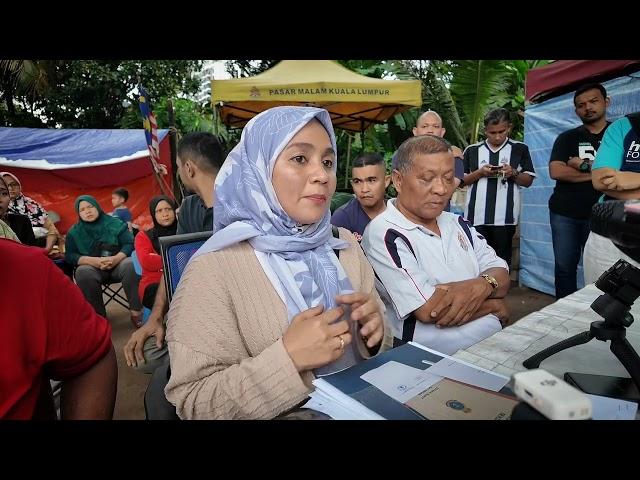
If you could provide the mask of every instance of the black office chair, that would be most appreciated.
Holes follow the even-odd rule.
[[[160,237],[161,254],[163,262],[164,276],[168,302],[170,302],[176,287],[188,262],[193,255],[205,242],[211,236],[213,232],[201,232],[197,233]],[[145,394],[145,414],[147,420],[179,420],[175,408],[166,398],[164,391],[170,377],[170,365],[164,365],[156,369],[153,373]]]
[[[162,237],[159,239],[163,264],[165,284],[169,303],[185,268],[191,257],[206,241],[212,234],[212,232],[198,232],[187,234],[177,235]]]

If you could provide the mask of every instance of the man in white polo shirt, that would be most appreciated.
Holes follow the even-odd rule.
[[[387,321],[394,335],[394,346],[412,340],[446,354],[452,354],[484,339],[500,330],[508,321],[508,313],[503,298],[509,289],[510,281],[506,262],[500,258],[481,235],[460,216],[443,211],[455,187],[454,157],[447,141],[431,134],[407,139],[398,149],[396,167],[392,173],[393,182],[398,194],[397,198],[388,201],[386,210],[371,221],[364,233],[362,246],[376,273],[381,296],[387,308]]]

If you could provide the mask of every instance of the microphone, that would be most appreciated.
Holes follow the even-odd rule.
[[[627,255],[637,261],[640,261],[640,200],[616,200],[612,201],[607,201],[593,205],[590,221],[590,230],[595,233],[611,239],[618,248]]]

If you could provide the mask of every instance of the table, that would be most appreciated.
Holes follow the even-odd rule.
[[[590,304],[603,292],[596,288],[594,284],[589,284],[582,289],[540,310],[527,315],[515,323],[490,337],[464,350],[458,351],[454,357],[507,376],[527,369],[521,363],[534,354],[562,340],[584,331],[588,332],[591,322],[603,319],[590,308]],[[564,372],[574,372],[625,377],[630,376],[626,370],[610,350],[610,343],[593,339],[586,344],[573,347],[553,355],[542,362],[540,367],[563,379]],[[636,350],[640,353],[640,299],[638,299],[630,310],[636,321],[627,330],[627,339]]]

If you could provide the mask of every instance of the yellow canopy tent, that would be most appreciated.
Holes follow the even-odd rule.
[[[253,77],[211,81],[212,100],[225,124],[231,127],[242,127],[256,114],[273,107],[283,105],[304,105],[321,107],[329,111],[334,127],[356,132],[362,132],[375,123],[385,123],[389,118],[402,111],[422,105],[421,81],[385,80],[367,77],[356,73],[331,60],[283,60],[269,70]]]

